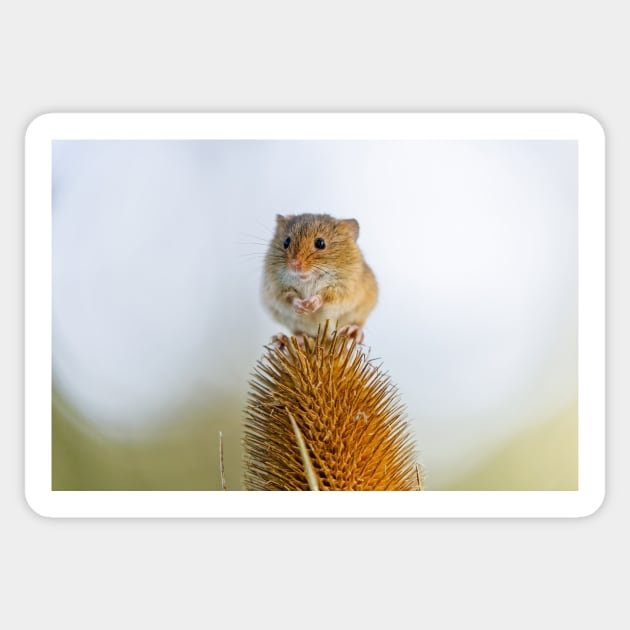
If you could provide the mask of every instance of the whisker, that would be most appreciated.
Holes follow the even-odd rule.
[[[234,240],[233,245],[244,246],[253,246],[263,248],[265,252],[267,249],[266,245],[262,243],[247,242],[239,241],[235,241]]]
[[[269,245],[269,241],[253,237],[245,237],[249,240],[240,240],[235,242],[244,243],[253,243],[262,245],[267,246]]]
[[[271,235],[273,235],[275,230],[267,225],[263,223],[259,220],[258,219],[254,219],[257,225],[263,229]]]
[[[317,265],[313,265],[313,269],[314,269],[320,273],[321,275],[326,276],[333,278],[336,278],[336,274],[331,270],[325,267]]]
[[[267,240],[267,237],[263,236],[262,235],[249,232],[240,231],[237,233],[241,236],[244,236],[259,239],[263,239]]]

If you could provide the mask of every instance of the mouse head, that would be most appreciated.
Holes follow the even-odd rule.
[[[354,265],[361,261],[361,255],[356,244],[359,233],[359,223],[353,219],[336,219],[326,214],[302,214],[298,215],[276,215],[276,230],[272,244],[273,251],[289,273],[294,275],[303,281],[332,272],[341,268]]]

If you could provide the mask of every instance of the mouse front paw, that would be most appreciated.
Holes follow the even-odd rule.
[[[310,298],[306,299],[294,298],[292,304],[293,309],[296,313],[301,314],[310,312],[314,312],[322,306],[323,302],[321,296],[315,295]]]
[[[298,314],[304,314],[304,313],[308,312],[308,310],[305,304],[305,300],[303,300],[297,297],[293,299],[292,303],[292,307],[294,311]]]

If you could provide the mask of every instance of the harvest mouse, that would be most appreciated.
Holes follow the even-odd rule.
[[[326,214],[301,214],[287,216],[277,215],[276,231],[265,256],[263,286],[263,301],[276,320],[285,326],[299,338],[305,335],[316,336],[319,328],[328,319],[332,327],[338,325],[338,332],[353,338],[360,344],[363,340],[363,324],[377,302],[378,288],[374,274],[366,263],[356,242],[359,234],[359,223],[353,219],[336,219]]]

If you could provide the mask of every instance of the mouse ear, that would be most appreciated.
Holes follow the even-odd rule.
[[[354,219],[347,219],[340,222],[346,226],[354,241],[357,241],[359,234],[359,223]]]
[[[285,228],[288,221],[289,217],[278,214],[276,216],[276,220],[277,226],[278,228],[283,229]]]

